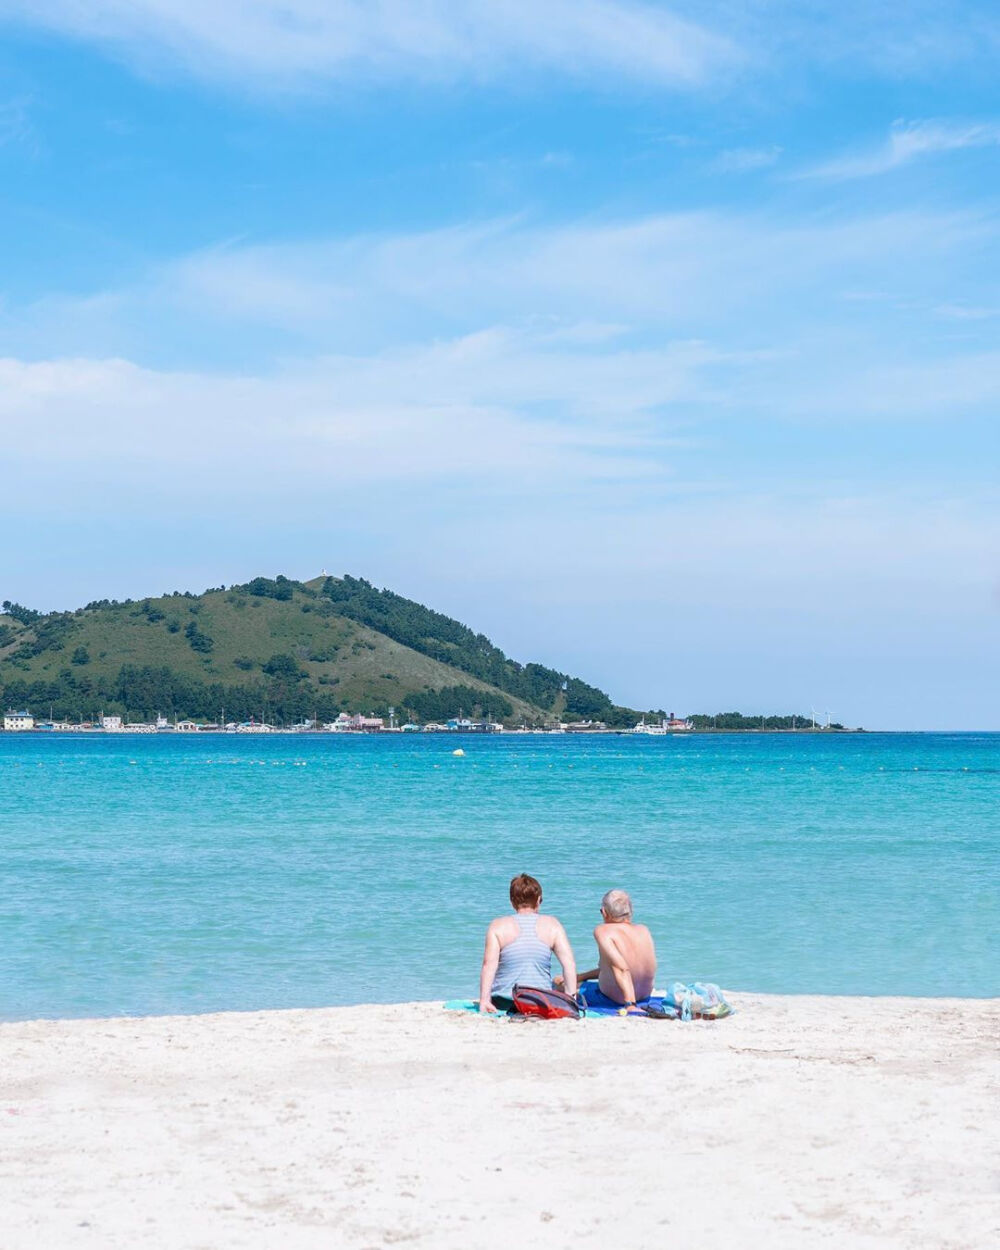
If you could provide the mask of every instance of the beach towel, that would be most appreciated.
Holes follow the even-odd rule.
[[[714,983],[693,982],[689,985],[675,981],[666,992],[657,991],[649,998],[640,1001],[634,1014],[641,1017],[686,1021],[722,1019],[734,1013],[735,1009],[727,1002],[721,989]],[[578,997],[585,1009],[585,1018],[619,1017],[626,1013],[620,1005],[603,994],[596,982],[588,981],[581,985]],[[455,999],[444,1003],[444,1009],[478,1014],[478,1003],[474,1000]],[[487,1017],[493,1019],[506,1019],[517,1016],[517,1012],[501,1012]]]
[[[582,985],[579,997],[585,1009],[583,1019],[621,1017],[624,1009],[618,1004],[604,996],[595,983],[589,982]],[[663,995],[655,995],[638,1004],[638,1015],[656,1019],[678,1019],[680,1014],[679,1009],[664,1000]],[[457,999],[446,1001],[443,1005],[446,1010],[478,1014],[478,1003],[474,1000]],[[518,1012],[500,1012],[488,1014],[487,1019],[502,1020],[518,1017]]]
[[[596,981],[588,981],[581,984],[579,994],[583,1001],[588,1015],[601,1016],[620,1016],[626,1011],[621,1005],[603,994]],[[672,1004],[666,1002],[663,995],[655,993],[648,998],[636,1003],[637,1012],[658,1019],[675,1019],[679,1017],[679,1010]]]

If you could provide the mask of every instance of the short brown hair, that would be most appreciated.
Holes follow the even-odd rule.
[[[510,899],[512,906],[516,909],[523,907],[537,908],[540,904],[542,899],[542,889],[540,883],[532,876],[522,873],[512,879],[510,885]]]

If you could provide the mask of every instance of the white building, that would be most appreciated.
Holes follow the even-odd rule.
[[[119,732],[123,730],[123,725],[121,716],[113,715],[101,715],[101,727],[108,732]]]
[[[174,727],[176,732],[198,732],[200,728],[199,724],[190,720],[182,720],[177,722]]]
[[[35,725],[34,717],[27,711],[8,710],[4,716],[3,727],[5,731],[23,731],[32,730]]]
[[[369,717],[362,714],[351,715],[345,712],[341,712],[334,722],[326,724],[324,728],[331,732],[378,732],[384,729],[384,718]]]

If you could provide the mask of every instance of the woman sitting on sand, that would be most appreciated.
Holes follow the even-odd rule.
[[[512,991],[515,984],[546,989],[552,989],[551,958],[553,951],[561,964],[566,992],[572,995],[576,992],[576,973],[573,952],[561,923],[555,917],[538,914],[543,892],[539,882],[530,875],[521,874],[511,879],[510,900],[516,914],[493,919],[487,930],[480,980],[479,1011],[486,1013],[513,1009]]]

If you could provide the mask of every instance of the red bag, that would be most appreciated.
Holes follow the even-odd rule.
[[[558,990],[515,985],[512,990],[512,997],[517,1012],[522,1015],[539,1017],[545,1019],[580,1019],[584,1013],[578,1002],[567,994]]]

